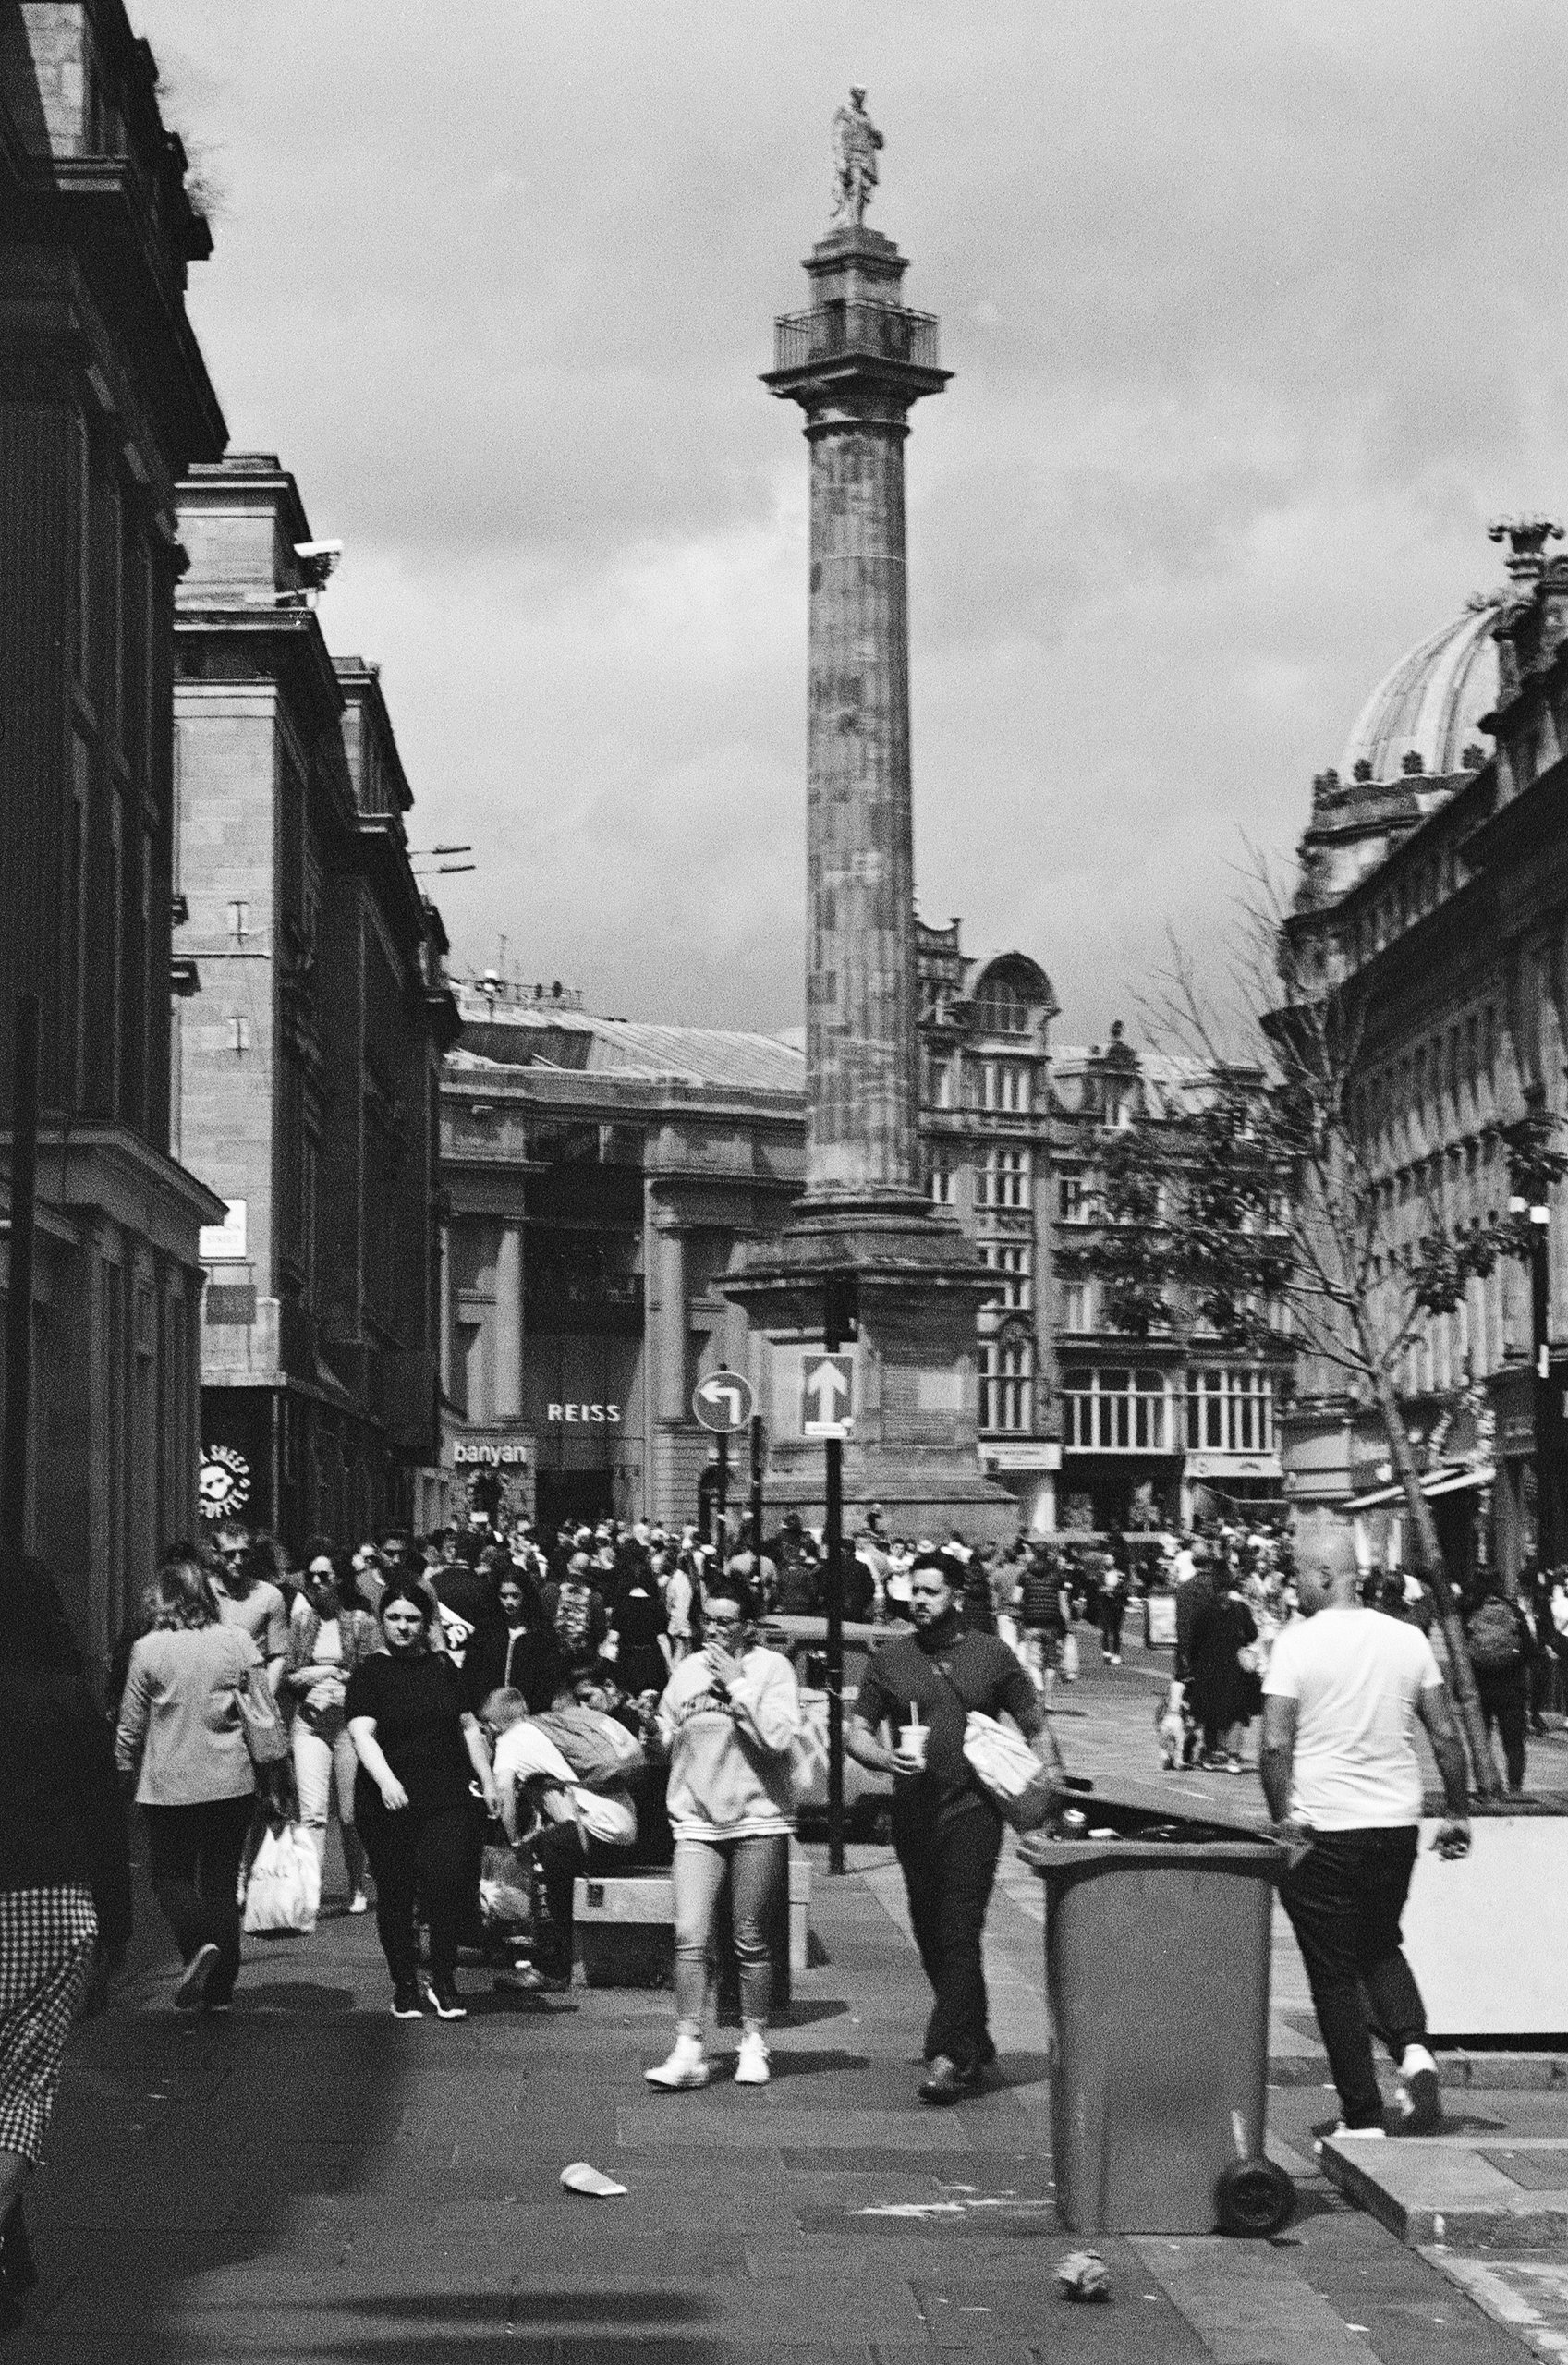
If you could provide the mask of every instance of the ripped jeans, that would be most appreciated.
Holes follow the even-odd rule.
[[[788,1839],[784,1834],[724,1840],[676,1838],[674,1856],[675,1983],[677,2022],[683,2030],[701,2030],[705,2008],[709,1951],[727,1869],[732,1885],[732,1908],[744,2027],[766,2029],[772,1996],[772,1961],[768,1933],[787,1876]]]

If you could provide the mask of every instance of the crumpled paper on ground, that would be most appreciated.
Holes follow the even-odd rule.
[[[1092,2249],[1071,2253],[1059,2263],[1054,2277],[1058,2297],[1077,2302],[1108,2301],[1111,2296],[1110,2276],[1102,2258]]]
[[[607,2176],[587,2162],[571,2163],[562,2171],[560,2182],[568,2190],[590,2197],[599,2198],[626,2196],[628,2188]]]

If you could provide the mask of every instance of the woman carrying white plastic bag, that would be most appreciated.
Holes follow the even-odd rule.
[[[244,1931],[251,1936],[310,1932],[315,1929],[321,1896],[321,1867],[310,1832],[302,1824],[287,1823],[267,1829],[252,1864],[246,1895]]]

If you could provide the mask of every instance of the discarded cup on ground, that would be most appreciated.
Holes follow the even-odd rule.
[[[598,2198],[626,2196],[628,2188],[611,2178],[587,2162],[570,2164],[561,2173],[560,2183],[568,2190],[589,2197]]]
[[[1092,2249],[1071,2253],[1060,2262],[1055,2273],[1055,2286],[1059,2298],[1076,2302],[1108,2301],[1111,2296],[1110,2274],[1100,2255]]]

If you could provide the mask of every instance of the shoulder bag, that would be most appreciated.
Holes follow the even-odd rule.
[[[235,1698],[249,1753],[255,1767],[261,1770],[282,1762],[290,1756],[290,1743],[276,1700],[262,1665],[249,1666],[235,1688]]]

